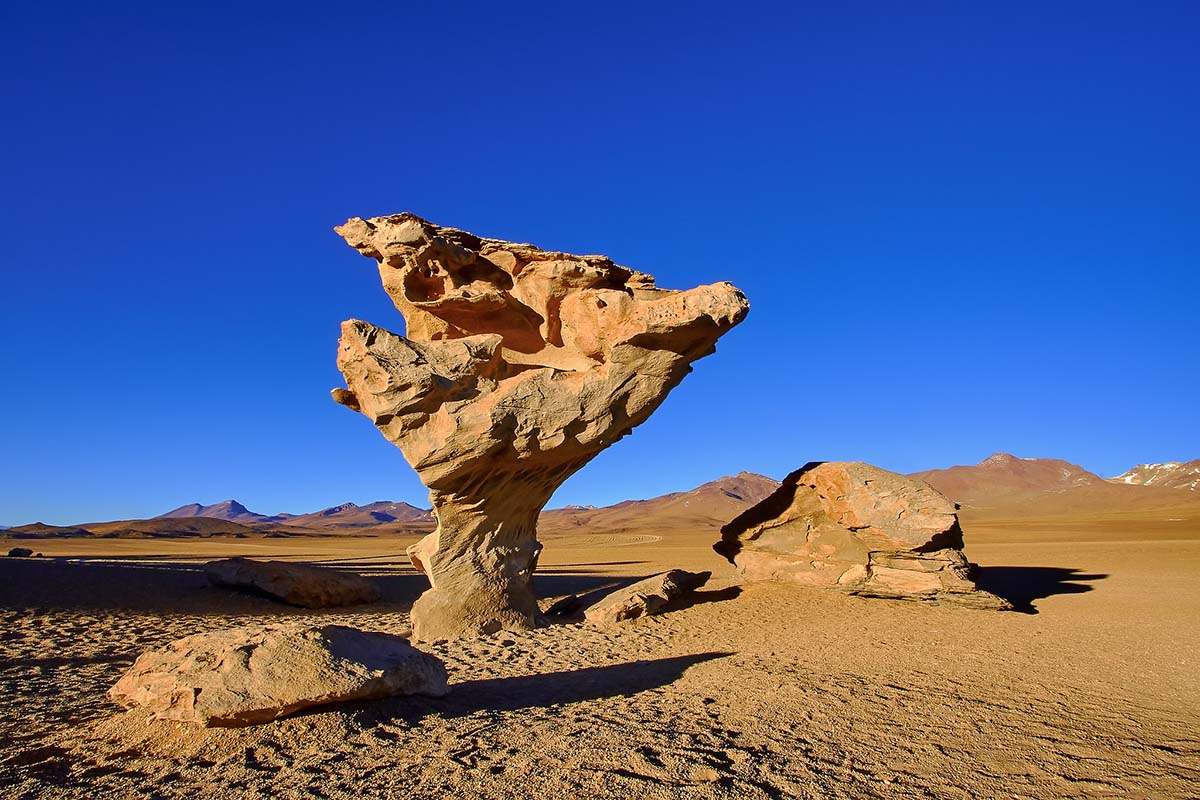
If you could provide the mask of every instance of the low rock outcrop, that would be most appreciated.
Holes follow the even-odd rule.
[[[1011,609],[1009,602],[976,588],[972,577],[974,569],[962,553],[963,537],[954,504],[926,483],[859,462],[813,462],[788,476],[776,492],[726,525],[714,549],[733,563],[746,580],[774,579],[876,597],[948,601],[985,608]]]
[[[30,548],[14,547],[8,551],[7,556],[17,558],[27,558],[33,556],[33,552]]]
[[[205,563],[205,572],[211,584],[268,596],[288,604],[309,608],[320,608],[353,605],[378,601],[381,596],[379,588],[367,578],[335,569],[278,561],[258,561],[240,557]]]
[[[367,416],[387,439],[397,445],[429,489],[438,529],[408,549],[411,560],[432,584],[413,606],[414,633],[420,641],[535,627],[538,610],[531,583],[541,546],[535,536],[539,512],[560,484],[600,452],[646,420],[691,369],[691,362],[714,352],[716,340],[745,317],[749,303],[735,287],[723,282],[681,292],[656,288],[653,278],[598,255],[571,255],[441,227],[408,213],[366,220],[355,217],[335,230],[356,250],[377,262],[382,285],[406,321],[406,337],[356,319],[343,322],[337,362],[348,388],[333,389],[334,400]]]
[[[108,697],[123,708],[145,707],[157,718],[224,727],[238,727],[266,722],[305,708],[333,703],[405,694],[441,696],[448,692],[446,671],[440,659],[416,649],[401,637],[335,625],[286,624],[226,629],[184,637],[159,650],[144,653],[108,692]]]
[[[672,601],[689,593],[704,585],[711,576],[711,572],[693,573],[677,569],[647,578],[613,592],[586,609],[584,616],[587,621],[594,624],[611,624],[640,617],[658,614]]]

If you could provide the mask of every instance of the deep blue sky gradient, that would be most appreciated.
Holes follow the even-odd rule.
[[[411,210],[439,223],[555,249],[605,253],[678,289],[728,278],[748,294],[753,310],[645,424],[570,480],[551,504],[611,502],[679,490],[743,469],[780,477],[810,459],[862,459],[900,472],[977,461],[996,450],[1071,460],[1108,475],[1139,462],[1199,457],[1197,322],[1200,299],[1200,10],[1194,2],[741,4],[502,4],[144,5],[6,4],[0,11],[3,313],[0,317],[0,524],[65,523],[152,515],[187,502],[236,498],[262,513],[306,511],[348,500],[427,500],[415,473],[367,421],[330,401],[339,321],[351,316],[403,330],[372,266],[330,231],[347,218]]]

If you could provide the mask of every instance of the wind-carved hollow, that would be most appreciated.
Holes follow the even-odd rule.
[[[538,611],[531,583],[541,549],[536,537],[537,516],[559,485],[601,451],[645,421],[689,371],[691,362],[714,351],[716,340],[745,317],[749,306],[742,292],[724,282],[680,292],[656,288],[652,276],[615,264],[606,256],[565,254],[437,226],[410,213],[366,219],[355,218],[335,229],[354,249],[378,262],[382,285],[407,323],[404,337],[356,319],[343,322],[337,362],[348,387],[333,390],[334,400],[368,417],[401,451],[429,489],[438,529],[407,550],[413,563],[431,582],[412,609],[415,639],[423,640],[468,636],[535,626]]]

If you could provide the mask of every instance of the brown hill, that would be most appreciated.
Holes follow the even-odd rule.
[[[241,538],[268,535],[316,535],[322,533],[309,529],[272,523],[250,525],[207,517],[177,518],[157,517],[145,520],[127,520],[98,523],[88,523],[84,526],[96,536],[121,537],[158,537],[169,538],[231,536]]]
[[[1184,480],[1200,461],[1163,465],[1143,465],[1116,479],[1104,479],[1074,464],[1056,459],[1021,458],[999,452],[976,465],[912,473],[962,505],[966,514],[977,517],[1050,517],[1068,514],[1133,514],[1191,518],[1200,515],[1200,491],[1188,491],[1191,481]],[[94,535],[107,537],[318,536],[340,535],[407,536],[424,534],[436,526],[430,511],[402,502],[381,501],[362,506],[348,503],[308,514],[267,516],[253,513],[234,500],[208,506],[193,504],[148,520],[127,520],[62,527],[38,523],[3,531],[8,538],[50,538]],[[541,534],[669,530],[714,531],[776,490],[780,483],[764,476],[744,472],[709,482],[691,490],[644,500],[632,500],[601,508],[572,506],[542,512],[539,527]],[[208,514],[224,514],[241,517],[243,521],[221,519]]]
[[[359,506],[351,502],[312,513],[290,517],[287,521],[289,525],[322,529],[351,528],[361,528],[390,523],[431,523],[433,519],[431,510],[418,508],[405,502],[380,501],[363,506]]]
[[[194,503],[179,507],[154,518],[157,519],[188,518],[209,518],[244,524],[283,522],[288,520],[294,515],[284,514],[269,516],[253,512],[237,501],[231,499],[210,505],[205,505]]]
[[[429,522],[433,519],[430,511],[404,502],[380,501],[361,506],[351,502],[304,514],[289,514],[283,513],[269,516],[252,511],[236,500],[227,500],[213,505],[194,503],[186,505],[160,515],[154,519],[186,519],[209,518],[251,526],[274,525],[283,524],[288,526],[323,530],[345,528],[361,528],[391,523],[412,522]]]
[[[1120,475],[1109,479],[1113,483],[1164,488],[1181,489],[1200,493],[1200,459],[1186,462],[1172,462],[1140,464]]]
[[[542,512],[538,532],[547,534],[562,533],[583,529],[608,532],[628,530],[652,531],[656,528],[669,529],[693,528],[708,531],[716,531],[743,511],[771,494],[781,484],[771,478],[751,473],[743,472],[733,476],[723,477],[686,492],[674,493],[650,499],[626,501],[602,509],[574,506]]]
[[[3,536],[16,539],[27,538],[74,538],[91,536],[93,532],[82,527],[72,526],[58,526],[50,525],[40,522],[8,528],[3,531]]]
[[[1052,516],[1066,514],[1169,511],[1177,508],[1193,513],[1200,508],[1200,499],[1168,489],[1111,482],[1074,464],[1056,459],[1021,458],[998,452],[974,466],[961,466],[913,473],[913,477],[925,480],[970,513],[1001,516]]]

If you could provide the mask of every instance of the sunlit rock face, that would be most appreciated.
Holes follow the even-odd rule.
[[[925,482],[859,462],[812,462],[786,477],[778,490],[722,528],[722,538],[713,548],[735,565],[745,580],[779,580],[809,586],[835,589],[862,596],[947,602],[982,608],[1009,610],[1012,604],[975,586],[975,568],[963,555],[963,535],[954,504]]]
[[[377,261],[383,286],[406,321],[406,337],[355,319],[343,323],[337,362],[349,388],[333,390],[335,400],[369,417],[388,440],[397,445],[429,489],[438,529],[408,549],[409,556],[432,584],[413,606],[414,637],[425,640],[475,635],[535,625],[537,609],[530,581],[541,548],[535,537],[538,514],[559,485],[594,456],[645,420],[690,370],[690,362],[714,352],[716,340],[745,317],[749,306],[741,292],[726,282],[681,291],[658,289],[651,276],[617,265],[605,256],[565,254],[441,227],[408,213],[366,220],[355,218],[335,230],[357,251]]]

